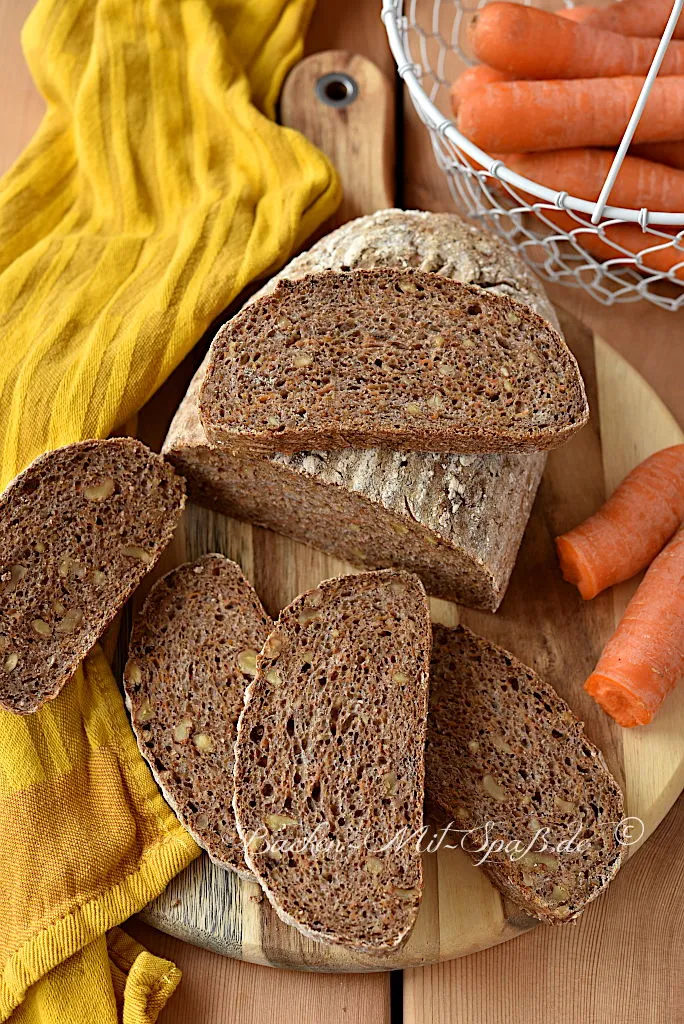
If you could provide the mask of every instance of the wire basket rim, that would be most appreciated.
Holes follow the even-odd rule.
[[[419,112],[429,127],[445,137],[490,174],[515,188],[529,193],[537,199],[563,210],[576,212],[592,217],[597,207],[596,202],[581,199],[566,192],[553,190],[515,172],[500,159],[495,159],[475,145],[458,130],[451,118],[445,117],[427,95],[419,79],[420,70],[410,58],[402,37],[402,29],[406,29],[406,20],[403,14],[404,0],[382,0],[381,18],[384,24],[390,48],[397,67],[397,72],[405,83]],[[618,207],[606,205],[602,212],[601,221],[614,220],[639,224],[644,232],[650,225],[684,226],[684,213],[677,213]]]

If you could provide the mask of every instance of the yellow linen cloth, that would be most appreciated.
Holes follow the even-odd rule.
[[[281,264],[335,208],[340,193],[331,165],[302,136],[273,123],[274,107],[285,73],[299,56],[312,0],[40,0],[24,27],[22,43],[33,76],[48,105],[36,137],[0,183],[0,487],[43,451],[86,437],[105,436],[140,408],[224,308],[250,283]],[[199,852],[158,793],[131,733],[118,689],[102,652],[96,648],[57,699],[26,719],[0,711],[0,1020],[73,1024],[153,1021],[180,976],[172,964],[146,953],[114,927],[152,899]]]
[[[4,1021],[16,1006],[12,1020],[24,1024],[77,1024],[152,1021],[181,976],[174,966],[145,952],[119,931],[103,934],[132,915],[164,889],[170,879],[198,855],[198,848],[165,803],[136,747],[121,697],[103,652],[96,647],[57,698],[31,716],[0,713],[0,1017]],[[117,1015],[117,1003],[126,1010]]]

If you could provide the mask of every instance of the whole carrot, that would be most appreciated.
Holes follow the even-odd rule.
[[[606,646],[594,671],[585,682],[585,689],[616,722],[625,727],[649,724],[666,696],[684,676],[684,529],[680,530],[653,562],[629,604],[616,632]]]
[[[647,74],[659,43],[658,39],[632,37],[603,30],[590,23],[575,23],[552,12],[508,2],[494,2],[484,7],[472,21],[470,27],[471,42],[478,60],[521,79],[542,79],[610,77]],[[684,73],[684,42],[671,42],[660,69],[660,75],[680,75]]]
[[[623,2],[612,4],[603,8],[595,9],[587,19],[587,24],[599,28],[621,33],[630,36],[638,36],[661,37],[672,9],[672,0],[623,0]],[[684,39],[684,16],[680,16],[674,35],[674,39]]]
[[[566,191],[572,196],[596,202],[615,155],[611,151],[587,148],[535,153],[509,154],[504,158],[507,165],[520,174],[557,191]],[[684,211],[684,172],[644,159],[628,155],[624,160],[610,196],[610,205],[630,208],[678,212]]]
[[[659,162],[672,168],[684,170],[684,140],[666,142],[648,143],[632,147],[631,154],[652,161]]]
[[[584,599],[591,599],[608,587],[630,578],[649,564],[684,520],[684,443],[656,452],[633,469],[599,510],[577,527],[556,538],[556,547],[564,579],[576,585]]]
[[[483,86],[462,102],[458,117],[458,129],[478,146],[490,152],[513,152],[618,145],[621,139],[643,84],[642,77],[624,76],[615,78],[501,82]],[[635,142],[653,142],[684,138],[684,76],[669,76],[655,81],[635,136]]]

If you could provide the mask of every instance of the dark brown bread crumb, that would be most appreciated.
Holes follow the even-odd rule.
[[[221,555],[212,554],[177,568],[155,583],[135,623],[124,678],[127,702],[138,744],[167,800],[187,830],[219,866],[229,868],[250,879],[232,812],[234,745],[246,685],[256,671],[256,657],[274,624],[238,565]]]
[[[459,830],[476,829],[469,843],[473,850],[482,844],[486,822],[497,823],[490,837],[522,841],[521,854],[540,829],[548,828],[547,843],[555,849],[542,850],[541,840],[517,862],[502,852],[494,854],[483,866],[496,887],[528,912],[546,922],[566,921],[578,916],[615,876],[621,861],[621,848],[615,837],[615,827],[623,816],[623,796],[600,751],[585,736],[582,725],[562,699],[541,678],[506,651],[461,627],[433,626],[430,705],[426,754],[426,791],[429,799],[441,807]],[[559,841],[575,837],[574,851],[555,852]],[[576,851],[582,840],[589,841],[586,852]]]
[[[28,714],[55,697],[169,542],[184,506],[184,483],[164,459],[133,438],[83,441],[42,455],[11,483],[0,499],[0,707],[22,714]]]
[[[315,274],[295,281],[282,280],[272,295],[249,305],[218,333],[199,399],[200,416],[209,439],[236,454],[252,455],[320,449],[387,447],[397,450],[440,452],[481,452],[537,450],[560,446],[588,420],[588,408],[577,363],[558,333],[539,315],[509,299],[421,271],[383,269]]]
[[[340,944],[357,951],[379,954],[394,950],[406,937],[415,923],[422,892],[422,867],[416,842],[407,841],[403,848],[381,849],[405,828],[409,834],[422,827],[423,763],[431,625],[424,590],[415,575],[390,570],[332,579],[300,597],[284,610],[261,652],[238,727],[234,805],[239,833],[246,845],[246,859],[280,917],[310,937]],[[315,849],[306,841],[315,835]]]

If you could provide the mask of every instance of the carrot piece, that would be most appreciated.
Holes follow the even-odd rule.
[[[610,224],[602,229],[602,237],[586,218],[580,217],[581,221],[587,224],[587,231],[583,230],[576,219],[563,211],[545,208],[542,212],[543,217],[565,232],[577,232],[574,236],[576,243],[600,261],[628,259],[632,255],[637,258],[636,269],[657,274],[669,274],[678,280],[684,281],[684,242],[679,241],[677,249],[671,244],[666,245],[666,239],[649,231],[644,232],[637,223]],[[530,196],[530,203],[537,201]],[[668,231],[667,227],[658,230]]]
[[[612,78],[539,81],[520,81],[492,83],[473,92],[462,104],[458,114],[458,129],[479,147],[490,152],[539,151],[582,147],[619,145],[644,80],[636,75]],[[669,76],[655,81],[635,136],[636,143],[684,139],[684,76]]]
[[[474,92],[484,86],[493,83],[513,80],[513,76],[480,63],[468,68],[461,73],[451,86],[450,96],[453,113],[456,115],[463,100],[468,98]]]
[[[632,37],[603,30],[591,24],[579,24],[537,7],[525,7],[511,2],[493,2],[483,8],[470,24],[471,41],[476,56],[484,63],[521,79],[582,79],[647,74],[660,40]],[[660,75],[680,75],[684,73],[684,42],[671,42],[660,69]]]
[[[672,0],[623,0],[623,2],[613,4],[593,11],[587,20],[587,25],[631,36],[661,37],[672,9]],[[674,39],[684,39],[684,16],[680,16],[674,35]]]
[[[615,721],[626,727],[649,724],[666,696],[684,675],[684,528],[680,530],[653,562],[629,604],[616,632],[606,646],[594,671],[585,682],[584,688]]]
[[[589,16],[593,14],[596,9],[597,8],[587,5],[569,8],[563,8],[555,13],[560,17],[562,17],[575,22],[584,22]]]
[[[608,587],[630,578],[649,564],[684,520],[684,443],[656,452],[633,469],[599,510],[580,525],[556,538],[556,546],[564,580],[576,585],[585,600],[592,598]]]
[[[573,196],[596,202],[615,155],[608,150],[590,149],[569,149],[542,153],[510,154],[503,159],[511,169],[541,184],[558,191],[566,191]],[[645,208],[676,213],[684,211],[684,171],[669,168],[655,162],[628,155],[624,161],[610,196],[610,205],[639,209]]]
[[[684,170],[684,140],[648,143],[632,147],[631,151],[632,155],[641,157],[648,160],[655,161],[676,169]]]

